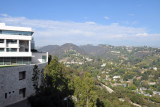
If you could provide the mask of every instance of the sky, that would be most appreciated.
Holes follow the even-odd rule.
[[[0,10],[0,23],[5,23],[9,26],[15,26],[30,27],[35,31],[33,36],[35,40],[37,46],[53,45],[58,44],[56,45],[61,45],[65,43],[73,43],[79,45],[91,44],[95,45],[102,44],[116,45],[135,46],[145,46],[160,47],[160,0],[1,0],[0,5],[1,3]]]

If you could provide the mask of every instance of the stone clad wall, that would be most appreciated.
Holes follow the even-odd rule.
[[[33,70],[34,65],[28,65],[24,66],[10,67],[0,68],[0,107],[1,107],[15,103],[21,101],[25,99],[33,94],[34,94],[34,90],[32,84],[33,86],[32,82],[32,78]],[[19,80],[19,72],[21,72],[22,71],[26,71],[25,79],[21,80]],[[23,95],[19,93],[20,88],[21,89],[24,89],[22,88],[26,88],[25,97],[21,96]],[[44,64],[37,64],[40,70],[42,70],[43,67],[45,67],[46,63],[42,63]],[[7,98],[5,98],[5,94],[7,94]]]

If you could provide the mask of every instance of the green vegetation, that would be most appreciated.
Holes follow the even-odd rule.
[[[42,76],[42,85],[38,87],[38,93],[30,98],[31,106],[47,107],[56,106],[67,107],[65,106],[88,107],[115,107],[119,106],[124,107],[131,107],[137,104],[141,106],[154,107],[160,107],[160,66],[159,49],[147,47],[119,47],[102,45],[97,47],[93,46],[82,47],[89,54],[82,54],[79,48],[75,47],[64,49],[66,48],[60,48],[65,50],[64,52],[59,50],[61,53],[59,59],[55,56],[52,60],[52,56],[49,56],[49,61],[48,65],[44,69]],[[115,92],[109,93],[106,88],[102,87],[102,83],[112,89]],[[95,48],[98,53],[93,50]],[[91,49],[87,47],[93,47]]]

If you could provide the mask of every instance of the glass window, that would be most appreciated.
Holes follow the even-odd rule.
[[[4,30],[0,30],[0,34],[14,35],[21,35],[30,36],[34,33],[32,32],[20,31],[16,31]]]
[[[4,48],[0,48],[0,52],[4,52]]]
[[[0,43],[4,43],[4,39],[0,39]]]
[[[22,57],[18,57],[17,60],[17,64],[23,64],[23,58]]]
[[[4,65],[3,61],[3,57],[0,57],[0,65]]]
[[[42,62],[46,62],[46,56],[42,56]]]
[[[17,48],[7,48],[7,52],[17,52]]]
[[[28,57],[23,57],[23,64],[29,64]]]
[[[28,57],[28,63],[31,64],[31,57]]]
[[[26,88],[22,88],[24,89],[19,89],[19,95],[21,95],[24,99],[26,92]]]
[[[19,80],[21,80],[25,79],[26,75],[26,71],[22,71],[20,72],[19,73]]]
[[[16,58],[14,57],[15,58],[11,58],[11,63],[12,65],[16,65]]]
[[[17,44],[17,40],[8,39],[7,42],[7,44]]]
[[[7,99],[7,93],[5,93],[5,99]]]
[[[4,65],[11,65],[11,62],[9,57],[5,57],[4,60]]]

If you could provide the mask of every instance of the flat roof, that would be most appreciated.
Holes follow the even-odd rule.
[[[6,26],[5,23],[0,23],[0,30],[4,30],[17,31],[22,31],[31,32],[35,32],[31,30],[33,29],[29,27],[22,27],[10,26]]]

